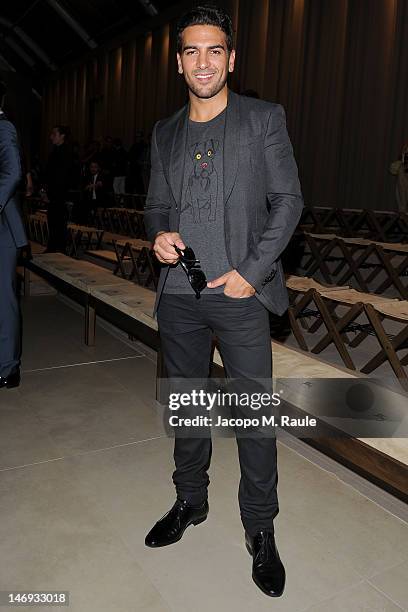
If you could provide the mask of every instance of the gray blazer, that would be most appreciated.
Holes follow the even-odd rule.
[[[20,154],[16,132],[14,125],[5,118],[4,114],[0,114],[0,247],[11,247],[18,248],[27,244],[27,240],[25,231],[19,208],[17,190],[22,177],[20,158]]]
[[[226,248],[231,267],[236,269],[256,290],[256,297],[270,311],[280,315],[287,309],[288,299],[280,257],[295,229],[301,214],[303,203],[297,168],[286,127],[285,112],[281,105],[238,95],[229,90],[226,118],[224,148],[224,188]],[[153,242],[158,231],[179,231],[179,213],[184,172],[184,166],[189,108],[188,104],[170,118],[160,121],[154,126],[151,149],[151,176],[145,210],[145,224],[148,238]],[[160,275],[154,312],[156,312],[169,267],[164,265]]]

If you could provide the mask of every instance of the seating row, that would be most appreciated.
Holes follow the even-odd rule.
[[[364,374],[370,374],[386,362],[388,362],[403,388],[408,390],[408,376],[405,368],[408,364],[408,354],[400,356],[400,352],[408,348],[408,302],[404,300],[392,299],[365,293],[343,286],[323,285],[310,278],[289,276],[286,281],[290,296],[289,319],[294,335],[301,349],[318,355],[331,344],[335,346],[345,366],[351,370],[357,370],[349,350],[359,345],[369,336],[375,336],[381,349],[365,364],[358,369]],[[327,329],[325,335],[310,348],[305,337],[305,331],[310,339],[322,325]],[[391,321],[398,326],[398,332],[392,332],[385,326]],[[357,334],[352,339],[349,337],[351,333]],[[311,318],[313,323],[308,323]]]
[[[407,273],[408,269],[408,244],[402,243],[387,243],[360,238],[347,238],[338,236],[334,234],[317,234],[305,231],[303,233],[305,242],[309,249],[309,254],[303,266],[306,275],[311,277],[319,271],[325,282],[332,284],[343,285],[353,279],[359,289],[367,293],[372,292],[378,294],[382,294],[390,288],[394,289],[402,299],[408,299]],[[373,288],[371,290],[371,283],[375,283]]]
[[[359,236],[384,242],[391,241],[408,241],[408,213],[393,211],[381,211],[365,209],[356,209],[336,207],[312,206],[305,206],[300,223],[300,228],[315,233],[325,233],[332,232],[345,237],[354,237]]]

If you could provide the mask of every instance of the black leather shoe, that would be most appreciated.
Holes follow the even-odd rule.
[[[199,507],[191,506],[187,501],[177,499],[170,511],[159,520],[145,538],[145,545],[151,547],[160,547],[169,545],[179,541],[182,537],[187,527],[191,525],[197,525],[206,520],[209,509],[208,501],[203,502]]]
[[[20,371],[18,368],[17,370],[6,377],[0,377],[0,388],[6,387],[7,389],[18,387],[20,383]]]
[[[278,597],[282,595],[285,585],[285,569],[280,559],[278,551],[276,546],[273,531],[259,531],[253,538],[245,533],[246,546],[248,551],[253,557],[252,577],[257,586],[267,595],[273,597]]]

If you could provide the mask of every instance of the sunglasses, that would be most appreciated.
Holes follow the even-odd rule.
[[[199,265],[200,260],[196,259],[195,254],[191,247],[186,247],[183,251],[175,245],[173,245],[179,257],[179,261],[186,274],[190,284],[195,293],[197,299],[200,299],[200,293],[207,285],[207,280],[205,275]]]

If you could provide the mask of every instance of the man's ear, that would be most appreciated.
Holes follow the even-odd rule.
[[[181,57],[179,53],[177,53],[177,57],[178,69],[179,74],[183,74],[183,69],[181,59]]]
[[[235,61],[235,50],[233,49],[230,54],[229,59],[229,64],[228,68],[229,72],[233,72],[234,71]]]

